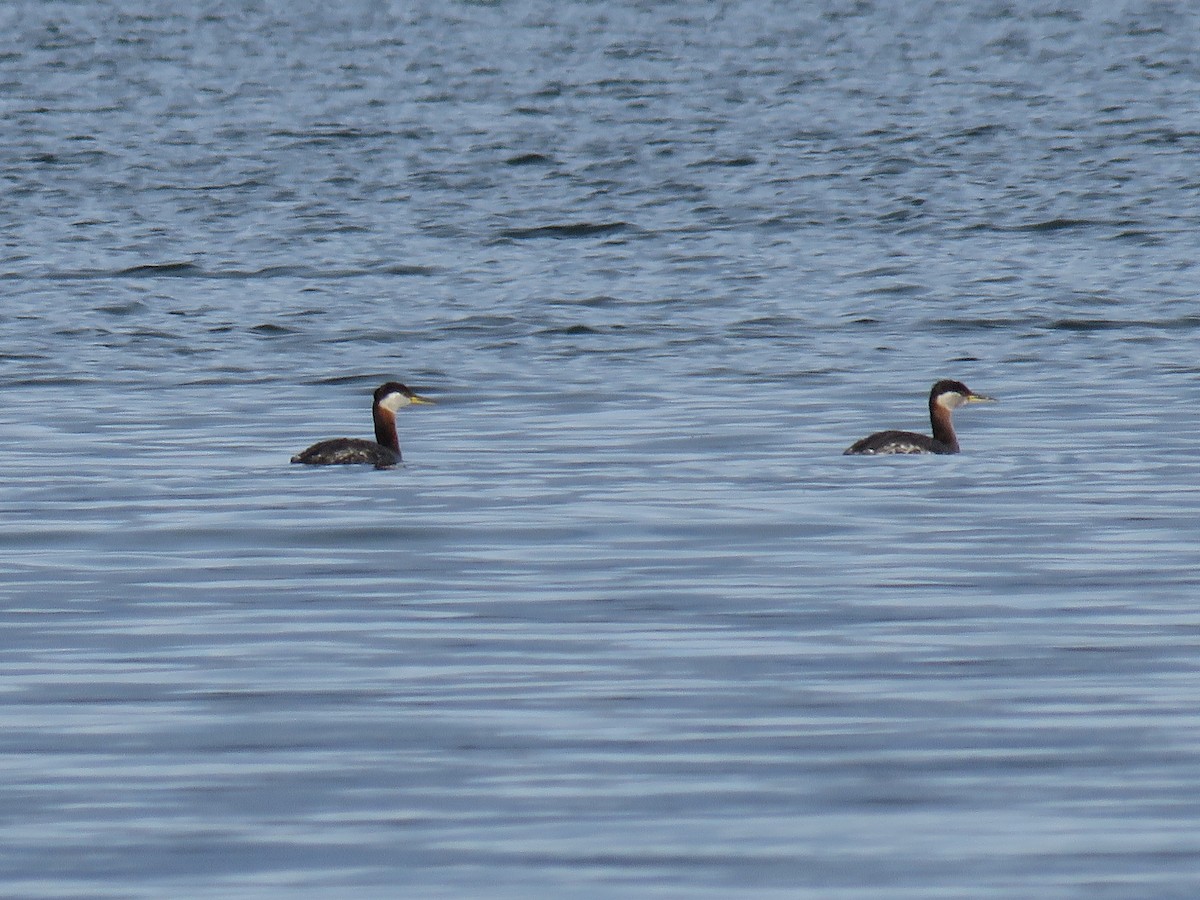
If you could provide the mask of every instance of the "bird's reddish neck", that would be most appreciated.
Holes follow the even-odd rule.
[[[395,422],[395,414],[378,404],[373,406],[373,416],[376,441],[383,446],[399,453],[399,445]]]
[[[958,451],[959,447],[952,423],[952,411],[931,399],[930,406],[930,413],[933,438],[948,447]]]

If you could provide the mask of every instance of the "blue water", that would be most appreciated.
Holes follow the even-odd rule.
[[[0,389],[0,895],[31,898],[564,897],[1059,898],[1194,897],[1200,888],[1200,670],[1199,291],[1200,15],[1187,3],[554,3],[333,4],[11,3],[0,8]],[[370,391],[398,378],[437,402],[401,412],[402,470],[291,467],[290,455],[326,436],[370,436]],[[959,411],[959,457],[861,459],[840,451],[878,428],[926,429],[925,395],[938,377],[960,378],[1001,403]]]

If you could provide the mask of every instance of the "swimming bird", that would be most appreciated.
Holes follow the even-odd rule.
[[[952,411],[962,405],[979,402],[994,402],[994,398],[974,393],[962,382],[951,380],[940,380],[933,385],[929,397],[929,408],[932,427],[932,437],[916,433],[892,430],[878,432],[858,441],[844,451],[845,455],[918,454],[924,453],[941,454],[959,453],[959,446],[952,423]]]
[[[353,438],[335,438],[316,443],[291,458],[291,462],[316,465],[339,464],[371,464],[378,468],[386,468],[398,464],[402,458],[395,423],[395,412],[401,408],[414,404],[432,404],[431,400],[420,396],[399,382],[388,382],[376,389],[373,396],[372,412],[376,441]]]

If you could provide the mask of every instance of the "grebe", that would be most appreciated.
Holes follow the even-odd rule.
[[[978,402],[994,402],[994,398],[974,393],[962,382],[951,380],[940,380],[933,385],[929,397],[929,407],[933,436],[894,430],[878,432],[856,442],[845,451],[845,455],[910,454],[957,454],[960,448],[952,425],[952,411],[962,405]]]
[[[331,464],[371,464],[378,468],[392,467],[401,461],[401,453],[395,423],[395,412],[402,407],[414,404],[430,404],[434,402],[416,394],[404,385],[396,382],[388,382],[376,389],[373,396],[372,411],[376,441],[353,438],[338,438],[320,441],[290,459],[292,463],[324,465]]]

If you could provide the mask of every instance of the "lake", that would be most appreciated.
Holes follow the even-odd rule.
[[[15,2],[0,10],[1,147],[0,474],[0,894],[32,898],[585,897],[1191,898],[1200,884],[1200,670],[1200,367],[1197,11],[1182,2],[1124,7],[1065,2],[564,3],[112,3]],[[395,378],[436,401],[398,414],[403,468],[291,466],[289,457],[320,438],[371,435],[370,392]],[[927,431],[929,386],[956,377],[1000,403],[958,411],[959,456],[845,458],[850,443],[884,427]]]

